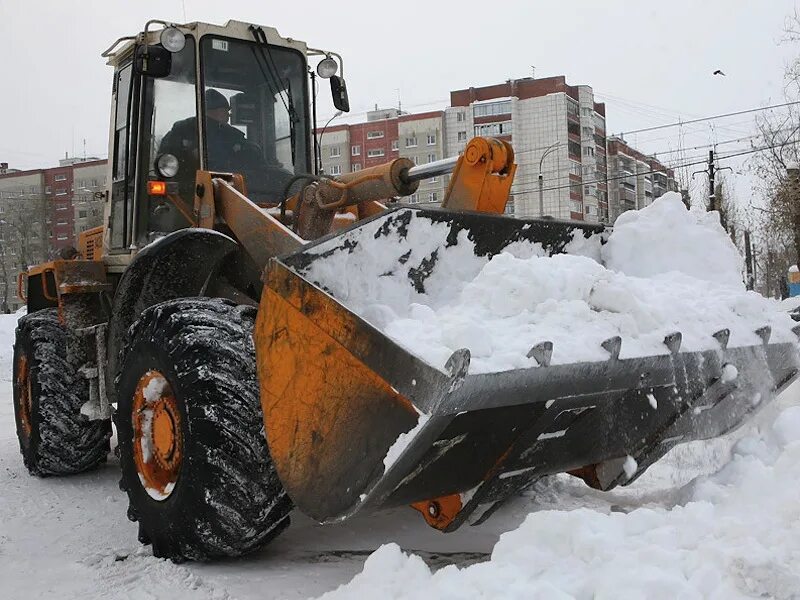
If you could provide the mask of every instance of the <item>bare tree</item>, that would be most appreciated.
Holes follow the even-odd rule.
[[[756,262],[759,272],[759,288],[767,295],[778,296],[790,265],[800,263],[800,192],[797,181],[790,180],[787,170],[800,162],[800,108],[796,105],[789,105],[778,110],[766,111],[755,117],[759,137],[752,143],[753,147],[764,149],[754,154],[749,166],[755,177],[757,193],[760,197],[762,206],[751,205],[751,213],[759,213],[755,223],[759,249]],[[800,99],[800,53],[786,68],[784,75],[784,94],[786,102],[793,102]],[[781,43],[796,45],[800,42],[800,14],[796,12],[787,18]]]
[[[0,289],[0,310],[7,313],[10,309],[10,299],[13,295],[14,282],[18,272],[26,270],[28,266],[42,262],[47,258],[49,230],[48,217],[48,203],[43,195],[19,193],[11,197],[7,197],[0,204],[0,267],[3,283]]]

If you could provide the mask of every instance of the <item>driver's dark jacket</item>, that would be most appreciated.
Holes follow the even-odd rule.
[[[278,164],[268,165],[259,147],[247,139],[244,133],[228,124],[206,119],[208,168],[212,171],[241,173],[246,177],[248,192],[254,196],[278,202],[282,192],[292,173],[283,168]],[[194,191],[194,175],[200,164],[197,143],[197,117],[190,117],[175,123],[167,134],[163,137],[159,147],[159,153],[172,153],[178,158],[180,165],[178,177],[181,182],[181,194],[191,201]]]
[[[239,154],[248,144],[244,133],[228,124],[206,119],[207,141],[207,153],[209,161],[209,169],[221,171],[237,171],[247,165],[241,163],[252,162],[252,152],[246,153],[248,157]],[[169,132],[163,137],[159,149],[160,153],[172,153],[182,162],[187,161],[191,164],[198,165],[197,130],[197,117],[190,117],[175,123]]]

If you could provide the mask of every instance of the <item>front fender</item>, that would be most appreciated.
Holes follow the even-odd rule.
[[[223,234],[209,229],[189,228],[174,232],[147,246],[137,254],[121,277],[114,296],[112,315],[109,323],[106,379],[110,402],[117,402],[114,381],[117,371],[120,351],[128,328],[146,308],[167,300],[202,295],[210,280],[217,274],[224,259],[237,250],[238,246],[234,240]]]

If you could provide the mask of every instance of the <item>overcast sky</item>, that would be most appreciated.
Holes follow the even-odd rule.
[[[630,0],[582,1],[443,2],[408,0],[401,2],[293,2],[265,0],[208,1],[204,0],[0,0],[0,75],[0,160],[20,169],[55,165],[65,152],[82,155],[85,144],[88,154],[106,157],[111,71],[99,54],[118,37],[137,33],[149,17],[180,22],[198,20],[221,23],[231,18],[276,27],[283,36],[305,40],[309,45],[338,51],[344,56],[352,113],[360,113],[375,106],[397,106],[398,95],[405,110],[420,111],[446,106],[450,90],[490,84],[530,75],[533,65],[537,77],[565,74],[570,84],[589,84],[606,104],[609,133],[783,102],[783,67],[800,49],[780,43],[785,18],[795,10],[797,3],[789,0],[675,0],[657,3]],[[752,133],[752,114],[683,129],[685,147],[727,140]],[[648,153],[677,147],[677,129],[626,137]],[[320,121],[332,114],[331,107],[320,108]],[[726,77],[711,75],[716,68],[725,71]]]

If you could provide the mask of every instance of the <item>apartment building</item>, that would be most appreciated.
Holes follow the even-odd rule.
[[[367,168],[401,157],[408,158],[416,164],[425,164],[445,157],[445,140],[442,111],[413,114],[404,113],[395,108],[377,109],[367,112],[367,122],[332,126],[317,131],[317,138],[322,172],[334,176]],[[409,203],[440,204],[447,184],[446,176],[421,182],[417,193],[403,200]]]
[[[76,245],[78,233],[102,223],[103,198],[94,195],[105,190],[106,160],[65,158],[61,160],[58,167],[28,170],[9,169],[6,165],[0,173],[0,310],[15,310],[23,304],[16,294],[17,273],[32,264],[43,262],[60,249]]]
[[[104,195],[106,180],[107,160],[96,159],[91,161],[74,164],[73,171],[74,190],[73,195],[73,231],[76,238],[79,233],[103,224]]]
[[[674,171],[652,157],[647,156],[628,145],[622,138],[613,136],[608,139],[608,174],[610,222],[614,222],[619,215],[628,210],[643,208],[668,191],[676,191],[677,187],[674,176]]]
[[[5,173],[0,174],[0,311],[4,312],[15,311],[24,304],[17,296],[17,274],[31,264],[42,262],[48,256],[50,223],[50,212],[45,193],[46,174],[44,169],[30,170],[17,170],[7,169]]]
[[[547,215],[557,218],[604,222],[608,219],[605,104],[595,102],[592,88],[586,85],[570,86],[562,76],[538,79],[526,78],[483,87],[473,87],[451,92],[451,106],[445,109],[444,124],[446,135],[446,156],[454,156],[460,153],[469,139],[476,135],[497,137],[512,142],[518,167],[507,209],[508,213],[520,217]]]

